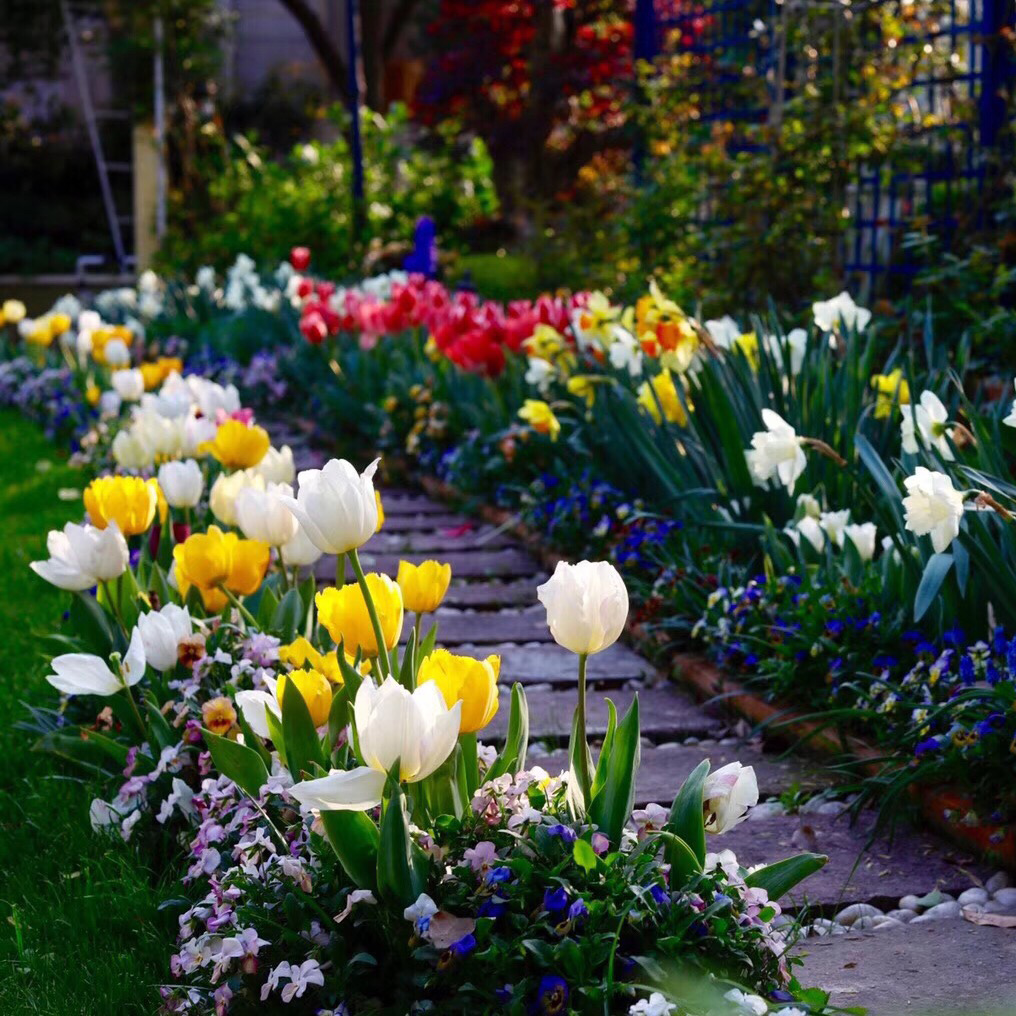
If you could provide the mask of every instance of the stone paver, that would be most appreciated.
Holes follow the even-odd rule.
[[[453,574],[460,578],[481,578],[529,576],[538,568],[532,559],[525,551],[512,547],[496,550],[473,550],[448,552],[441,555],[441,560],[451,565]],[[397,572],[400,558],[416,563],[433,558],[434,554],[405,552],[398,554],[376,553],[369,542],[359,553],[364,570],[384,572],[394,576]],[[331,567],[325,567],[322,573],[327,578]]]
[[[452,513],[446,509],[446,514],[417,514],[397,515],[390,518],[386,516],[385,522],[381,532],[389,534],[410,532],[417,533],[428,533],[441,532],[465,526],[470,527],[476,523],[465,516]]]
[[[540,575],[512,581],[476,581],[468,583],[454,578],[443,603],[449,607],[498,609],[532,605],[537,603],[537,585],[547,577]]]
[[[448,646],[466,644],[493,644],[509,642],[554,642],[547,626],[545,612],[540,608],[521,612],[508,610],[481,613],[473,612],[466,613],[444,609],[425,619],[422,629],[425,633],[436,620],[438,627],[438,643]],[[408,639],[409,629],[407,625],[403,633],[403,640]]]
[[[464,526],[454,526],[413,531],[387,531],[387,526],[370,541],[372,551],[399,554],[409,551],[415,553],[431,553],[436,556],[455,551],[472,550],[495,550],[518,545],[510,537],[490,526],[476,526],[468,524]]]
[[[518,681],[523,684],[546,683],[561,685],[575,685],[577,681],[577,663],[574,655],[554,645],[539,644],[533,645],[491,644],[473,642],[460,645],[457,650],[465,655],[485,656],[495,652],[501,656],[501,680],[507,683]],[[594,684],[608,687],[626,683],[631,680],[653,676],[654,672],[651,665],[627,646],[617,643],[608,649],[588,658],[587,678]]]

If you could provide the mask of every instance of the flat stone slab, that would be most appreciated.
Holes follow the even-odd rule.
[[[537,587],[546,577],[545,573],[539,573],[529,578],[506,582],[472,582],[456,581],[454,576],[444,601],[445,606],[480,609],[485,608],[500,609],[504,607],[529,606],[537,603]]]
[[[474,526],[469,524],[421,532],[387,531],[387,525],[371,539],[369,546],[373,553],[431,553],[441,561],[446,553],[465,550],[495,550],[519,546],[509,536],[490,526]]]
[[[917,926],[860,932],[826,938],[806,939],[796,947],[793,954],[806,958],[803,967],[796,968],[801,984],[818,986],[831,992],[831,1005],[841,1007],[866,1007],[870,1016],[974,1016],[981,1013],[1011,1014],[1016,1011],[1016,932],[972,924],[962,919],[948,919]]]
[[[382,504],[386,518],[401,515],[440,515],[448,512],[448,506],[432,499],[422,494],[413,494],[397,492],[381,487]]]
[[[809,789],[823,789],[829,785],[829,776],[802,759],[781,759],[763,754],[758,744],[731,745],[703,744],[687,745],[669,744],[656,747],[643,747],[636,787],[636,805],[641,806],[653,801],[668,808],[686,778],[703,759],[709,759],[715,769],[735,760],[754,767],[762,797],[778,795],[796,786]],[[567,751],[559,750],[543,756],[537,754],[534,745],[527,759],[527,766],[538,764],[553,775],[568,768]],[[717,850],[726,846],[720,838],[714,838]]]
[[[688,697],[665,684],[661,688],[639,688],[641,732],[643,736],[655,739],[714,736],[725,727],[722,721],[709,715]],[[571,721],[575,706],[575,691],[527,690],[530,719],[530,739],[565,742],[570,736]],[[510,687],[504,683],[501,688],[501,705],[493,721],[479,736],[487,743],[500,743],[507,734]],[[587,705],[587,729],[592,737],[605,734],[607,719],[606,695],[592,694]],[[635,694],[632,688],[618,688],[608,692],[620,716],[628,709]]]
[[[464,515],[453,513],[446,508],[443,514],[425,514],[419,513],[394,515],[390,517],[386,514],[384,523],[378,536],[385,534],[406,532],[429,533],[476,525],[476,521]]]
[[[577,684],[577,657],[554,644],[519,645],[511,644],[482,644],[474,642],[460,645],[457,650],[460,654],[481,657],[494,653],[501,655],[501,682],[509,686],[516,681],[524,684],[543,683],[571,686]],[[595,685],[614,686],[655,675],[651,664],[623,644],[617,643],[608,649],[588,658],[587,679]]]
[[[954,895],[977,884],[973,875],[985,878],[991,873],[938,836],[901,826],[890,841],[884,835],[866,848],[875,817],[862,815],[852,827],[848,815],[799,814],[744,822],[724,835],[710,838],[710,850],[732,849],[743,864],[769,863],[805,850],[829,855],[829,863],[782,900],[784,906],[820,905],[829,917],[850,903],[868,902],[885,911],[896,908],[900,897],[910,894],[922,896],[936,888]]]
[[[525,552],[519,549],[512,549],[488,550],[481,549],[441,553],[440,560],[451,565],[453,576],[460,578],[486,578],[506,576],[529,576],[539,571],[539,565]],[[397,572],[399,561],[403,559],[417,564],[434,558],[434,554],[420,553],[387,554],[374,552],[369,543],[360,553],[360,560],[365,570],[384,572],[394,576]]]
[[[424,632],[428,631],[435,619],[438,626],[438,645],[459,646],[465,643],[478,644],[513,642],[553,642],[546,621],[546,613],[542,609],[538,611],[522,612],[515,611],[470,613],[452,612],[441,610],[425,619],[422,627]],[[406,625],[403,632],[403,642],[409,638],[410,626]]]

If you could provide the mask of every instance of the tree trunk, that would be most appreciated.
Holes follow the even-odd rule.
[[[325,26],[315,11],[306,0],[278,0],[298,22],[322,66],[333,90],[342,100],[348,102],[347,75],[347,68],[344,60]]]

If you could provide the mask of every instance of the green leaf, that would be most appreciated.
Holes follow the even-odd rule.
[[[271,626],[271,631],[281,639],[283,643],[292,642],[300,631],[302,621],[304,614],[304,606],[299,591],[291,588],[283,597],[276,608],[272,617]]]
[[[150,599],[154,595],[160,606],[175,602],[176,594],[169,586],[164,570],[154,561],[151,565],[146,584]]]
[[[74,593],[70,609],[67,628],[77,634],[85,650],[106,659],[117,645],[117,638],[110,617],[95,598],[84,593]]]
[[[589,816],[616,848],[620,843],[622,830],[631,813],[635,795],[635,783],[640,761],[641,748],[639,714],[639,700],[637,692],[629,709],[617,727],[612,749],[607,764],[607,773],[603,788],[589,805]]]
[[[605,735],[603,739],[591,789],[591,798],[595,798],[602,789],[606,781],[607,769],[607,764],[612,752],[617,723],[617,712],[613,703],[608,697],[606,701],[608,712],[608,721]]]
[[[525,767],[529,733],[529,723],[528,704],[522,684],[515,683],[512,689],[508,728],[505,743],[500,754],[486,774],[486,779],[490,780],[507,773],[514,775]]]
[[[676,889],[681,887],[688,878],[702,871],[702,866],[692,849],[683,838],[667,829],[663,829],[656,835],[664,844],[664,855],[667,863],[671,865],[671,886]]]
[[[674,800],[666,828],[677,836],[690,847],[697,863],[696,870],[701,871],[705,860],[706,850],[706,839],[703,808],[704,796],[704,784],[710,770],[710,760],[703,760],[684,782]],[[675,863],[668,856],[668,863]]]
[[[595,871],[599,863],[599,859],[589,841],[580,838],[575,840],[573,847],[573,856],[576,863],[588,872]]]
[[[328,719],[328,741],[329,753],[333,751],[343,730],[350,723],[350,706],[346,686],[333,687],[333,696]]]
[[[409,831],[409,821],[405,796],[398,781],[400,763],[397,759],[389,774],[387,787],[388,799],[381,822],[377,862],[377,886],[382,897],[401,909],[410,906],[426,888],[426,858],[412,840]]]
[[[272,710],[266,707],[265,712],[266,724],[268,728],[270,738],[276,750],[278,751],[282,764],[288,768],[287,758],[285,746],[285,740],[283,731],[281,718],[275,714]]]
[[[437,630],[437,626],[433,625],[421,641],[417,655],[418,661],[421,662],[433,652],[436,644]]]
[[[377,883],[378,853],[380,836],[378,828],[371,818],[364,812],[340,810],[336,811],[322,810],[319,815],[327,839],[343,868],[351,880],[359,888],[375,890]]]
[[[272,761],[271,754],[267,749],[262,739],[252,729],[243,714],[242,709],[237,709],[237,723],[244,736],[244,743],[258,753],[266,767],[270,772]]]
[[[777,901],[799,883],[822,868],[828,861],[828,856],[812,853],[802,853],[769,865],[754,872],[746,877],[745,881],[748,886],[765,890],[771,900]]]
[[[269,588],[263,588],[256,612],[256,619],[260,629],[267,631],[271,629],[274,616],[279,604],[278,599],[273,590]],[[248,600],[248,609],[252,609]]]
[[[927,561],[916,595],[914,605],[914,618],[915,622],[921,619],[935,600],[944,581],[953,563],[953,555],[945,553],[936,553]]]
[[[219,772],[231,779],[252,798],[257,798],[263,785],[267,782],[269,774],[261,757],[254,749],[214,734],[206,729],[201,729],[213,760]]]
[[[282,715],[282,729],[286,753],[287,767],[294,780],[299,780],[301,771],[311,773],[313,763],[324,764],[325,760],[321,748],[321,744],[304,698],[294,683],[287,682],[281,703]]]
[[[149,732],[157,743],[160,749],[176,744],[180,738],[173,731],[165,717],[160,710],[157,702],[149,697],[146,701],[146,710],[148,718]]]
[[[400,684],[412,692],[415,687],[417,669],[416,662],[416,632],[414,628],[410,634],[403,652],[403,656],[398,678]]]

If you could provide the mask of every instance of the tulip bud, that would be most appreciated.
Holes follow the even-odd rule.
[[[309,248],[305,246],[295,246],[291,249],[290,256],[290,263],[296,271],[301,273],[306,271],[309,266],[311,258],[311,252]]]
[[[759,794],[754,769],[750,766],[744,767],[738,762],[733,762],[707,775],[703,790],[703,802],[706,831],[713,834],[721,834],[733,828],[745,818],[748,808],[757,804]]]
[[[164,463],[160,468],[158,474],[159,485],[168,504],[175,508],[194,508],[198,503],[202,493],[204,481],[200,466],[195,460],[190,459],[183,461],[172,461]]]
[[[123,401],[139,401],[145,390],[144,376],[141,371],[137,369],[126,369],[113,372],[111,381],[113,388]]]
[[[405,608],[416,613],[429,613],[436,610],[446,594],[451,578],[451,566],[433,560],[429,560],[416,565],[406,561],[399,561],[397,581],[402,593]]]
[[[178,662],[180,642],[192,634],[192,624],[189,612],[186,607],[180,607],[174,604],[167,604],[159,610],[141,614],[138,619],[137,627],[143,642],[148,663],[155,669],[163,672],[174,668]]]
[[[628,594],[623,580],[617,570],[607,562],[582,561],[575,565],[559,562],[552,577],[538,588],[538,599],[546,607],[548,625],[556,643],[580,656],[598,653],[613,644],[621,634],[628,614]]]
[[[284,501],[283,497],[291,497],[293,492],[288,484],[269,483],[264,490],[248,487],[240,491],[235,500],[234,511],[239,527],[247,537],[277,547],[287,544],[296,536],[300,528],[299,523]]]

